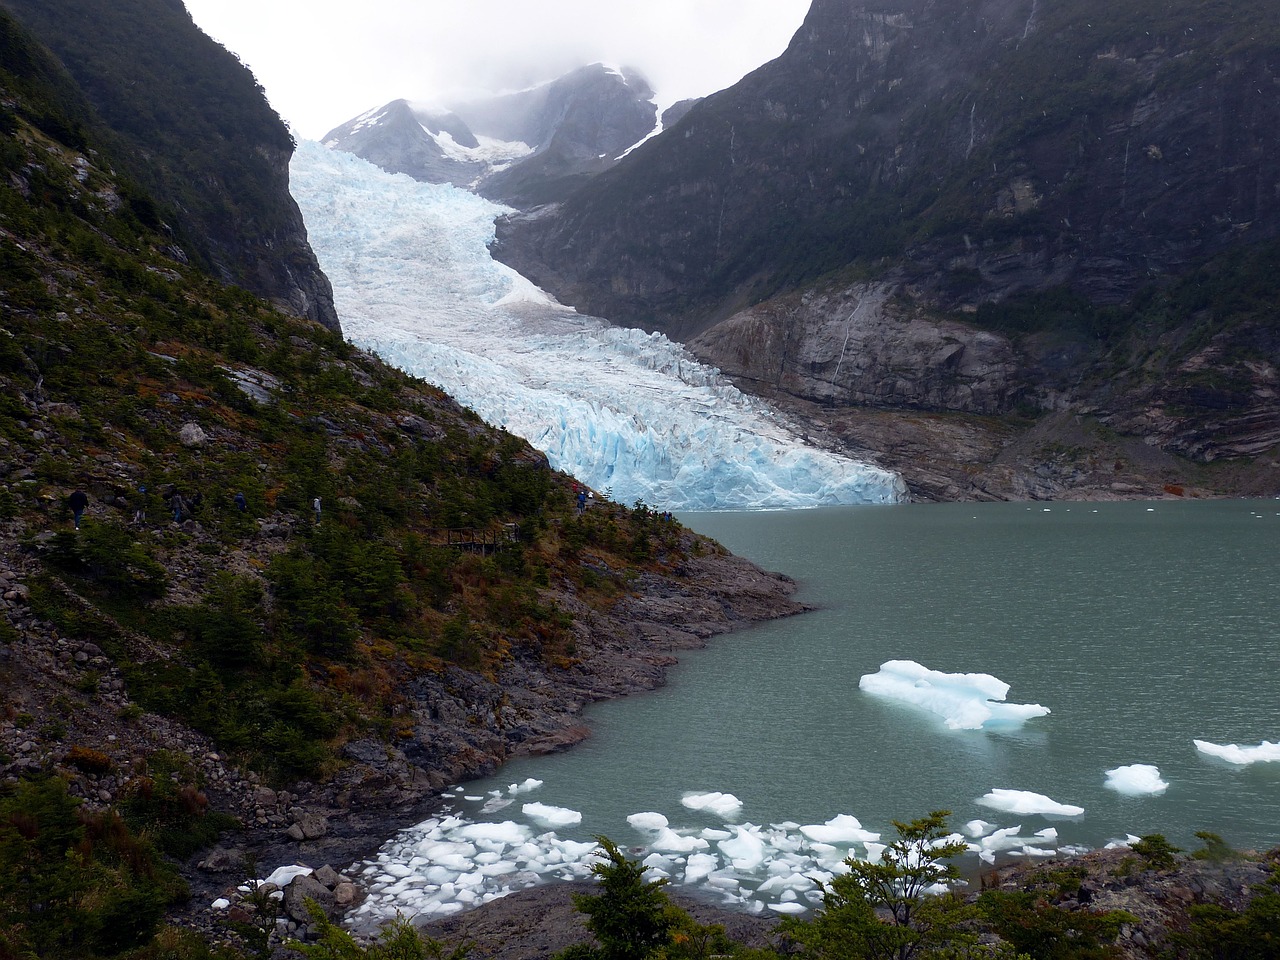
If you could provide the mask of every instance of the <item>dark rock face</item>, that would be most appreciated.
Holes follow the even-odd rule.
[[[1148,281],[1234,244],[1275,237],[1280,227],[1280,65],[1265,4],[1246,2],[1226,21],[1214,21],[1189,0],[1137,6],[1082,0],[1052,5],[1027,0],[818,0],[783,56],[692,109],[676,132],[650,142],[544,217],[515,219],[500,231],[496,254],[579,309],[687,339],[742,307],[853,262],[872,263],[885,256],[910,268],[918,295],[951,309],[1066,282],[1096,303],[1117,303]]]
[[[860,284],[824,295],[812,292],[797,298],[783,298],[741,311],[690,341],[689,346],[699,357],[758,393],[783,392],[815,403],[950,410],[986,414],[1005,414],[1033,389],[1024,369],[1025,362],[1006,337],[958,323],[932,319],[891,299],[895,288],[888,284]]]
[[[403,172],[419,180],[467,186],[490,198],[525,208],[560,199],[593,175],[614,165],[621,154],[654,129],[656,114],[651,87],[633,71],[616,72],[597,63],[530,90],[457,104],[448,113],[422,110],[400,100],[349,121],[324,136],[325,145],[360,156],[391,172]],[[484,151],[477,137],[498,142]]]
[[[112,159],[168,208],[161,211],[183,253],[224,279],[335,330],[339,327],[330,286],[309,245],[301,214],[289,193],[288,166],[294,145],[286,127],[267,103],[251,72],[232,54],[199,31],[181,4],[157,0],[129,0],[103,5],[84,0],[3,0],[3,6],[58,56],[112,135],[116,149]]]

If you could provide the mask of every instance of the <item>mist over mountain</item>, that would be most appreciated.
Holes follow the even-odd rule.
[[[940,496],[1061,495],[1081,468],[1026,449],[1021,469],[1048,471],[1040,480],[971,477],[1032,420],[1070,411],[1176,458],[1149,467],[1179,475],[1178,456],[1197,462],[1255,457],[1280,443],[1280,414],[1272,394],[1277,358],[1273,293],[1280,220],[1280,34],[1271,4],[1250,0],[1219,10],[1199,3],[1007,0],[817,0],[784,55],[693,107],[680,122],[574,192],[562,204],[500,222],[495,255],[578,309],[676,337],[759,393],[819,406],[813,416],[849,444],[900,456],[925,440],[845,418],[851,410],[903,410],[1025,418],[976,443],[948,432],[939,444],[968,466],[916,483]],[[1101,452],[1106,442],[1050,433],[1051,443]],[[1107,448],[1087,474],[1133,454]]]
[[[401,172],[427,182],[446,182],[468,187],[489,198],[522,207],[534,206],[560,199],[594,175],[612,166],[628,149],[656,130],[657,112],[652,89],[640,73],[593,64],[531,89],[452,104],[446,109],[427,108],[400,99],[344,123],[324,136],[325,145],[355,154],[391,172]]]

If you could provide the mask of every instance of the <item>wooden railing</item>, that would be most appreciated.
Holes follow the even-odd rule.
[[[426,531],[432,543],[470,552],[476,552],[485,555],[495,552],[520,541],[521,537],[519,524],[509,523],[497,528],[432,528]]]

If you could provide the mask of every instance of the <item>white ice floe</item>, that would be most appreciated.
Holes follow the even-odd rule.
[[[683,796],[681,801],[682,805],[690,809],[708,812],[726,819],[732,818],[738,815],[742,808],[742,801],[732,794],[717,792],[708,793],[688,793]]]
[[[661,813],[651,812],[643,812],[630,815],[627,818],[628,823],[637,830],[646,831],[659,831],[669,826],[669,819]]]
[[[949,729],[980,729],[1001,726],[1019,725],[1029,719],[1050,714],[1049,708],[1036,704],[1020,704],[1004,702],[1010,688],[1008,684],[989,674],[973,673],[946,673],[929,669],[914,661],[893,660],[883,663],[877,673],[862,675],[858,685],[864,692],[916,706],[942,717]]]
[[[370,930],[399,913],[426,919],[448,915],[541,883],[588,878],[600,860],[598,843],[568,838],[551,822],[567,824],[563,829],[584,832],[578,811],[547,804],[523,803],[511,807],[520,813],[502,822],[476,821],[455,812],[439,815],[399,834],[385,845],[376,857],[356,868],[368,895],[352,919],[358,931]],[[693,887],[730,907],[747,912],[801,913],[821,902],[821,886],[849,869],[848,857],[877,862],[886,845],[853,814],[839,814],[819,824],[733,822],[708,826],[674,823],[675,817],[647,810],[626,816],[638,845],[627,844],[627,855],[646,865],[646,877]],[[1024,836],[1021,826],[1000,827],[977,819],[965,825],[971,841],[956,832],[945,839],[960,842],[983,860],[994,863],[997,857],[1042,857],[1054,852],[1058,833],[1052,826]],[[692,812],[738,813],[743,805],[732,795],[716,792],[687,793],[681,802]],[[1037,798],[1036,809],[1054,813],[1080,811],[1035,795],[1011,791],[995,791],[1024,799]],[[587,828],[607,834],[617,825],[592,825]]]
[[[1215,757],[1237,765],[1245,765],[1261,762],[1280,762],[1280,741],[1274,742],[1264,741],[1255,746],[1243,746],[1235,744],[1222,745],[1196,739],[1193,742],[1197,750],[1206,755]]]
[[[1105,771],[1106,778],[1105,787],[1122,794],[1132,796],[1155,795],[1164,793],[1170,785],[1162,779],[1158,767],[1148,764],[1132,764],[1118,767]]]
[[[330,280],[344,336],[404,370],[437,385],[491,423],[511,431],[545,452],[551,464],[626,505],[639,500],[663,509],[792,508],[832,504],[897,502],[908,498],[904,481],[896,474],[812,447],[769,403],[746,396],[718,372],[661,334],[617,327],[562,306],[523,277],[490,257],[495,218],[509,210],[464,190],[387,173],[357,157],[303,141],[292,156],[290,183],[320,265]]]
[[[1070,817],[1080,816],[1085,812],[1083,807],[1060,803],[1044,795],[1027,791],[997,788],[977,799],[977,803],[1008,813],[1019,815],[1044,815]]]
[[[808,825],[799,827],[799,832],[812,841],[829,844],[846,844],[878,842],[881,834],[864,830],[858,819],[850,815],[841,814],[822,825]]]
[[[582,819],[582,814],[577,811],[536,802],[532,802],[522,805],[522,812],[532,820],[550,827],[561,827],[578,825]]]

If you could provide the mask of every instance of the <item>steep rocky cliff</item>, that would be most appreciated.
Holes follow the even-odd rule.
[[[288,190],[288,164],[294,144],[282,121],[268,105],[251,72],[235,56],[203,34],[177,0],[0,0],[0,4],[59,57],[98,115],[95,123],[111,131],[99,139],[114,163],[143,186],[160,204],[155,216],[164,220],[178,249],[200,266],[293,312],[336,330],[339,325],[330,287],[308,243],[301,215]]]
[[[1076,481],[1029,479],[1045,465],[1032,448],[1016,454],[1015,482],[995,478],[993,457],[1050,415],[1070,412],[1121,438],[1117,447],[1058,434],[1039,438],[1117,461],[1129,438],[1172,457],[1090,488],[1145,493],[1184,483],[1225,491],[1241,488],[1197,472],[1195,464],[1231,459],[1262,476],[1280,439],[1274,299],[1266,289],[1280,256],[1280,31],[1268,4],[1251,0],[1227,8],[1182,0],[1117,4],[1094,0],[817,0],[784,56],[694,107],[682,121],[557,206],[501,222],[495,254],[578,308],[688,341],[700,355],[755,388],[825,422],[870,412],[905,411],[896,429],[881,417],[866,446],[846,433],[834,442],[874,454],[912,477],[914,454],[895,460],[920,418],[995,417],[1000,421],[967,421],[984,439],[946,468],[946,482],[918,477],[912,488],[927,495],[1063,495]],[[976,472],[991,489],[968,486]]]
[[[1280,57],[1273,11],[1261,1],[1236,4],[1228,11],[1185,0],[1115,4],[1089,0],[1049,5],[1034,0],[817,0],[784,56],[695,107],[675,130],[652,142],[546,217],[514,221],[504,233],[500,254],[586,310],[688,337],[730,310],[855,262],[873,270],[883,257],[901,264],[944,307],[970,306],[1017,292],[1068,284],[1095,303],[1120,301],[1156,275],[1177,271],[1235,243],[1275,237],[1280,226]]]

